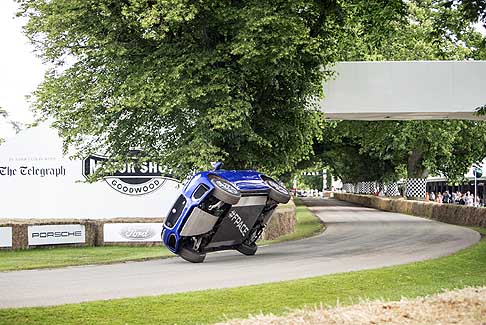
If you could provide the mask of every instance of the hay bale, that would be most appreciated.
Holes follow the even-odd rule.
[[[427,212],[429,207],[429,203],[427,202],[422,202],[418,201],[420,202],[414,202],[414,204],[412,204],[412,215],[419,216],[423,216],[421,217],[427,216]]]
[[[295,231],[296,219],[296,210],[295,205],[291,201],[291,205],[277,208],[268,224],[265,228],[262,238],[264,240],[272,240],[284,235],[290,234]]]
[[[394,201],[392,210],[393,212],[402,213],[406,213],[407,209],[407,201],[403,200],[397,200],[395,201]]]
[[[10,224],[11,227],[12,225],[12,249],[27,249],[28,247],[28,226],[24,224]]]
[[[340,200],[346,201],[381,210],[418,216],[452,224],[469,226],[486,227],[486,208],[478,207],[464,206],[452,204],[442,204],[431,202],[405,200],[402,198],[383,198],[374,196],[345,193],[336,193],[336,198]]]
[[[424,209],[422,217],[423,216],[428,218],[432,218],[433,212],[433,211],[435,204],[434,202],[424,202]]]

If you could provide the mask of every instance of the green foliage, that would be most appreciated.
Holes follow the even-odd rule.
[[[486,105],[484,105],[482,106],[477,108],[476,111],[478,115],[486,115]]]
[[[294,171],[292,179],[292,182],[289,183],[289,187],[293,187],[293,180],[295,179],[297,182],[297,189],[316,189],[322,192],[323,188],[323,175],[325,167],[323,163],[319,161],[314,163],[307,167],[302,166],[297,170]]]
[[[289,170],[300,160],[312,154],[312,140],[320,135],[320,115],[308,99],[321,96],[322,82],[329,74],[322,67],[336,60],[336,42],[334,31],[340,24],[340,7],[337,1],[263,1],[111,0],[18,0],[21,5],[20,15],[29,18],[24,30],[43,58],[56,64],[35,93],[35,107],[43,118],[51,118],[68,146],[75,146],[80,156],[101,151],[116,161],[124,160],[131,147],[142,149],[147,158],[177,169],[182,174],[194,168],[207,168],[210,161],[221,160],[229,168],[258,168],[276,174]]]
[[[20,123],[12,120],[8,119],[9,115],[7,111],[1,107],[0,108],[0,118],[3,119],[7,120],[7,122],[17,133],[20,132],[20,131],[22,127]],[[4,141],[4,139],[0,137],[0,143],[1,145]]]
[[[322,139],[314,144],[314,149],[315,155],[310,159],[302,162],[298,164],[299,171],[308,169],[312,169],[316,166],[327,169],[329,174],[339,177],[344,182],[373,181],[395,181],[399,178],[404,175],[402,166],[384,155],[374,155],[362,149],[359,140],[360,131],[368,131],[363,122],[349,121],[330,121],[325,123],[323,131],[325,135]]]
[[[443,60],[486,59],[486,38],[476,31],[470,21],[463,19],[461,8],[444,6],[444,1],[426,0],[414,0],[406,3],[406,8],[393,15],[394,10],[374,11],[383,23],[380,28],[374,29],[369,27],[366,13],[361,10],[355,10],[354,14],[348,15],[344,25],[347,32],[339,35],[343,36],[340,41],[340,60],[346,61],[363,60],[368,61],[391,60]],[[383,15],[389,11],[388,17]]]
[[[358,147],[349,147],[340,151],[344,152],[355,150],[342,159],[336,158],[342,165],[346,160],[351,161],[350,166],[354,164],[365,165],[374,164],[370,167],[364,169],[372,178],[363,178],[359,180],[381,180],[379,175],[386,176],[397,175],[398,166],[402,165],[407,168],[407,177],[426,177],[428,173],[436,175],[441,174],[448,177],[449,181],[461,181],[471,166],[482,161],[486,155],[484,144],[486,140],[486,122],[480,121],[466,121],[448,120],[444,121],[384,121],[368,122],[346,121],[341,122],[336,130],[347,141],[353,143]]]
[[[425,177],[429,174],[442,174],[448,177],[451,182],[460,181],[471,165],[484,159],[486,152],[484,145],[486,134],[486,123],[479,121],[381,121],[377,122],[355,121],[342,121],[325,127],[328,136],[315,148],[319,155],[345,182],[352,182],[370,180],[393,180],[404,176],[413,177]],[[347,16],[344,24],[347,34],[342,34],[340,56],[340,60],[447,60],[486,59],[486,38],[473,29],[471,21],[463,19],[463,11],[459,5],[445,6],[443,1],[419,0],[406,2],[406,14],[390,19],[383,19],[383,26],[375,32],[367,26],[366,8],[354,7],[354,14]],[[387,31],[383,36],[377,35],[381,31]]]

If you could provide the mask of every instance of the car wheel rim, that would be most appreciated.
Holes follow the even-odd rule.
[[[238,194],[238,190],[232,185],[227,182],[226,182],[219,180],[215,180],[216,185],[226,191],[232,194],[236,195]]]
[[[281,193],[287,195],[288,195],[288,193],[287,189],[276,182],[272,180],[268,180],[268,182],[269,186]]]

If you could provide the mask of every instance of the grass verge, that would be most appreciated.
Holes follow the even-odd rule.
[[[56,268],[68,266],[73,266],[99,264],[105,264],[130,261],[137,261],[161,258],[175,256],[164,247],[159,246],[153,247],[131,246],[105,246],[103,247],[82,247],[60,248],[40,249],[9,251],[5,250],[0,250],[0,271],[9,271],[48,268]],[[300,201],[296,201],[297,217],[296,230],[293,234],[282,236],[274,240],[258,242],[259,245],[264,245],[309,237],[319,232],[323,229],[323,225]]]
[[[269,240],[263,241],[258,242],[259,245],[264,245],[278,243],[286,241],[301,239],[313,236],[323,231],[325,225],[315,215],[311,213],[309,209],[302,203],[300,199],[296,198],[295,197],[294,202],[296,206],[296,222],[295,231],[291,234],[285,235],[277,238],[273,240]]]
[[[80,304],[38,308],[0,309],[0,324],[64,324],[68,323],[85,324],[167,324],[210,323],[235,318],[243,318],[250,314],[262,313],[280,315],[292,309],[322,304],[334,306],[338,300],[341,305],[348,305],[359,302],[359,298],[374,299],[397,300],[403,297],[411,298],[440,292],[444,289],[454,289],[469,286],[486,286],[486,241],[483,240],[477,244],[450,256],[393,267],[316,277],[307,279],[236,288],[157,296],[93,302]]]
[[[55,268],[69,266],[97,264],[104,264],[127,261],[152,259],[166,257],[173,255],[165,247],[157,246],[152,247],[132,246],[106,246],[102,247],[80,247],[50,248],[9,251],[0,251],[0,271],[6,271],[49,268]]]

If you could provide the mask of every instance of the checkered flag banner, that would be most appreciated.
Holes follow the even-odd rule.
[[[390,197],[399,196],[400,196],[400,191],[399,193],[398,184],[395,182],[391,182],[393,183],[389,183],[385,184],[385,195]]]
[[[363,194],[369,194],[370,189],[370,185],[369,182],[363,182],[362,193]]]
[[[374,195],[378,190],[377,182],[375,181],[370,181],[372,182],[367,182],[367,194],[371,194]]]
[[[350,183],[344,183],[343,186],[343,190],[347,193],[353,193],[354,191],[354,185]]]
[[[416,178],[412,178],[407,180],[406,185],[406,197],[409,198],[425,198],[426,194],[426,185],[427,181],[426,179]]]
[[[365,183],[367,182],[359,182],[361,183],[360,190],[360,194],[367,194],[368,188],[367,184]]]

